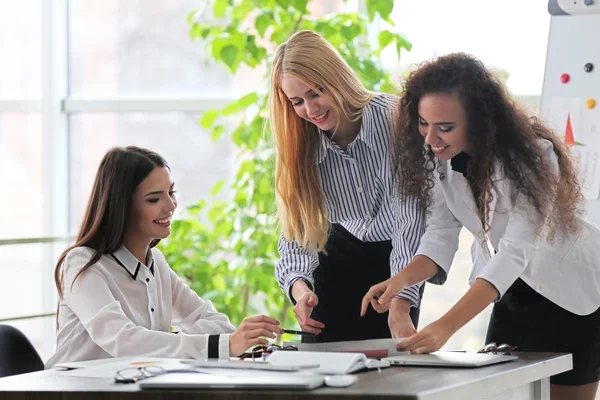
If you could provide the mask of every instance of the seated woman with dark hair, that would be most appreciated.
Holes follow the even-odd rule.
[[[57,350],[45,366],[50,367],[58,363],[123,356],[148,356],[178,358],[227,358],[240,355],[252,345],[265,344],[282,331],[275,319],[262,315],[246,318],[236,330],[225,314],[217,312],[210,301],[203,300],[176,275],[155,245],[170,234],[170,221],[177,206],[174,181],[166,161],[156,153],[139,147],[112,148],[104,157],[98,171],[82,225],[75,244],[67,249],[58,260],[55,277],[59,298],[58,315]],[[178,334],[169,333],[172,325],[180,329]]]

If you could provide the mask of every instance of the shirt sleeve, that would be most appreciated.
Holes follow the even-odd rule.
[[[313,273],[319,264],[318,253],[302,248],[294,241],[286,240],[282,232],[278,242],[278,251],[281,259],[276,263],[275,272],[276,278],[280,287],[287,295],[292,304],[296,304],[291,294],[291,289],[294,282],[301,279],[306,282],[310,289],[314,291],[314,284]]]
[[[493,285],[500,294],[494,301],[498,301],[508,289],[522,274],[528,265],[534,253],[538,248],[536,229],[536,210],[530,207],[523,195],[519,194],[515,205],[509,215],[507,226],[505,231],[499,242],[497,253],[492,256],[477,277],[484,279]]]
[[[427,281],[431,283],[441,285],[446,281],[452,262],[459,245],[459,235],[463,225],[458,221],[448,207],[439,181],[436,181],[432,193],[432,203],[430,212],[426,215],[426,223],[425,232],[416,251],[416,255],[422,255],[428,257],[440,267],[437,274]]]
[[[525,195],[520,193],[516,197],[512,207],[508,214],[508,220],[506,229],[499,241],[497,253],[493,255],[484,267],[478,277],[487,280],[498,290],[499,294],[495,301],[499,300],[509,288],[522,274],[529,264],[532,257],[539,247],[540,240],[546,240],[539,237],[537,229],[540,222],[538,213]],[[543,148],[545,157],[550,160],[550,164],[555,174],[559,174],[558,161],[551,142],[542,139],[540,144]],[[504,180],[506,184],[499,189],[503,195],[509,196],[512,191],[508,182]]]
[[[180,279],[173,270],[170,270],[170,276],[172,292],[172,325],[180,328],[182,332],[194,335],[202,335],[219,334],[219,355],[224,354],[229,355],[229,338],[231,333],[235,331],[235,327],[230,322],[228,316],[217,311],[214,307],[211,301],[203,300]]]
[[[405,202],[401,202],[399,196],[394,196],[393,204],[395,220],[392,241],[392,251],[390,257],[391,276],[398,274],[413,258],[419,245],[420,240],[425,228],[424,214],[421,210],[415,199],[410,199]],[[407,300],[414,307],[418,307],[420,303],[420,289],[422,282],[413,286],[407,288],[400,292],[397,297]]]
[[[75,313],[95,344],[101,348],[113,357],[130,356],[145,356],[200,359],[209,357],[208,347],[210,335],[189,334],[184,332],[176,335],[168,332],[150,330],[144,327],[135,325],[125,314],[120,304],[110,290],[106,276],[94,264],[89,268],[73,283],[75,276],[90,259],[90,253],[82,249],[74,249],[66,257],[63,265],[64,277],[63,295],[66,305]],[[218,358],[229,358],[229,352],[227,348],[227,354],[218,354]]]

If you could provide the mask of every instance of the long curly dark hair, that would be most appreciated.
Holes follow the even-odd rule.
[[[419,118],[418,107],[420,99],[425,95],[439,93],[456,95],[464,107],[467,115],[467,139],[473,157],[468,168],[469,181],[477,207],[480,220],[485,231],[489,231],[488,213],[494,190],[493,174],[497,160],[501,166],[503,175],[511,181],[515,199],[516,194],[525,195],[529,203],[538,214],[538,235],[544,227],[548,228],[548,240],[552,240],[557,230],[575,232],[579,231],[578,217],[583,211],[583,198],[575,166],[567,148],[549,127],[535,117],[529,117],[523,109],[514,102],[503,84],[478,59],[463,53],[454,53],[426,62],[410,74],[403,87],[394,142],[394,154],[397,181],[402,199],[415,198],[425,212],[429,210],[436,166],[433,154],[418,129]],[[537,139],[546,139],[552,143],[558,161],[559,171],[557,176],[549,158],[545,157]]]

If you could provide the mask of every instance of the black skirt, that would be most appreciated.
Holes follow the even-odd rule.
[[[391,241],[371,242],[364,242],[354,236],[339,224],[333,224],[330,236],[326,245],[326,253],[319,253],[319,265],[314,272],[315,292],[319,299],[319,303],[313,310],[311,318],[324,323],[325,327],[319,335],[312,337],[302,337],[303,342],[328,342],[384,338],[391,338],[387,320],[388,312],[380,314],[370,307],[364,317],[360,317],[360,312],[362,299],[372,285],[390,278],[390,256],[392,248]],[[410,316],[416,328],[418,322],[419,308],[411,308]],[[424,284],[421,289],[422,296]]]
[[[522,280],[518,279],[509,289],[498,303],[494,305],[487,334],[486,343],[494,342],[498,344],[505,343],[518,346],[517,350],[528,351],[567,352],[573,354],[573,369],[569,371],[551,377],[551,383],[561,385],[581,385],[595,382],[600,379],[600,308],[590,315],[582,316],[569,312],[549,300],[534,290]]]

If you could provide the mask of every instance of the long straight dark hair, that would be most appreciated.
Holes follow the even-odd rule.
[[[169,168],[165,160],[158,154],[149,150],[133,146],[126,147],[114,147],[108,151],[101,161],[94,183],[83,221],[75,243],[64,251],[59,258],[55,268],[54,276],[59,298],[63,299],[63,276],[62,265],[68,253],[74,248],[84,246],[93,249],[95,253],[76,275],[71,285],[89,268],[99,260],[103,255],[115,252],[122,246],[130,217],[133,191],[156,167],[164,167]],[[160,241],[156,238],[149,246],[153,247]]]

